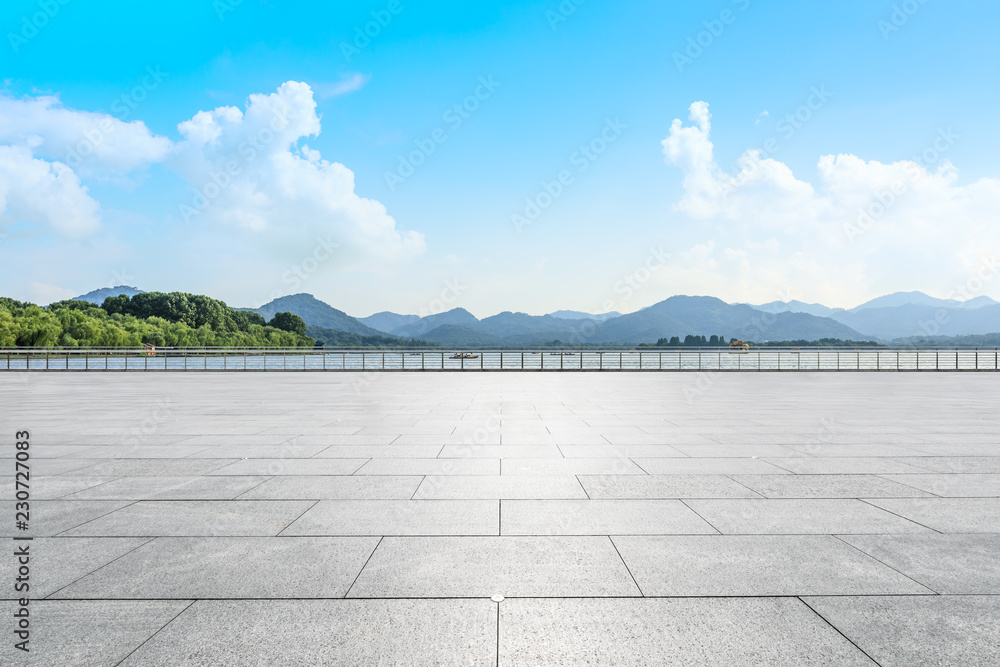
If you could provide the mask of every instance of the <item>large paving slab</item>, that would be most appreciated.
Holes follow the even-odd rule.
[[[388,665],[489,667],[496,664],[497,607],[486,598],[482,600],[352,600],[250,601],[198,601],[122,663],[122,667],[170,667],[215,665]]]
[[[80,599],[195,599],[244,598],[343,598],[380,540],[368,537],[292,537],[273,539],[254,537],[207,537],[189,538],[161,537],[147,543],[61,590],[52,597]]]
[[[782,596],[848,594],[932,594],[931,590],[831,536],[715,536],[616,536],[613,540],[636,582],[645,596]]]
[[[192,601],[132,601],[116,600],[72,601],[41,601],[31,601],[31,635],[28,655],[15,649],[12,641],[5,640],[0,647],[0,665],[17,665],[73,667],[116,667],[136,649],[168,624],[190,605]],[[0,602],[4,619],[11,619],[15,611],[14,602]]]
[[[942,596],[844,597],[804,598],[807,604],[883,667],[936,667],[940,666],[991,667],[1000,663],[1000,625],[995,621],[1000,614],[1000,596]]]
[[[497,594],[510,597],[607,596],[638,596],[639,591],[609,538],[604,537],[386,537],[381,542],[352,588],[349,597],[487,597]]]
[[[875,667],[875,663],[797,599],[754,598],[748,599],[657,599],[625,600],[575,599],[509,600],[500,604],[499,666],[512,667],[571,665],[618,665],[628,667],[646,667],[650,665],[681,665],[721,667],[758,667],[763,665],[779,667]]]

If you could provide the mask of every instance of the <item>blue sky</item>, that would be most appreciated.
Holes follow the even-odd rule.
[[[207,0],[147,9],[142,3],[10,0],[2,8],[0,127],[0,293],[42,303],[123,282],[149,290],[184,290],[254,307],[278,295],[307,291],[356,316],[383,310],[424,313],[462,305],[480,317],[507,309],[539,314],[559,309],[632,311],[676,294],[711,294],[730,301],[804,300],[849,307],[885,292],[918,289],[939,297],[1000,296],[994,252],[999,251],[1000,139],[996,124],[1000,48],[994,36],[1000,10],[994,3],[954,1],[773,3],[745,0],[690,3],[506,2],[483,3],[385,1],[341,3]]]

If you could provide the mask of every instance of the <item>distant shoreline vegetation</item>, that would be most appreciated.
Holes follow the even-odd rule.
[[[306,335],[306,325],[300,317],[291,313],[278,313],[269,321],[257,313],[235,310],[223,302],[205,296],[182,293],[146,292],[130,296],[124,295],[107,297],[100,306],[86,301],[68,300],[53,303],[46,308],[0,296],[0,347],[141,347],[145,345],[159,347],[274,347],[295,348],[314,347],[314,339]]]

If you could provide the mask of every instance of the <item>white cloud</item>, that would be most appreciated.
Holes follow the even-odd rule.
[[[168,138],[154,135],[141,121],[124,122],[108,114],[74,110],[64,107],[56,96],[15,99],[0,95],[0,144],[26,147],[36,156],[68,165],[81,175],[103,177],[128,173],[165,159],[172,144]]]
[[[177,126],[184,139],[178,143],[172,163],[197,192],[190,202],[182,204],[178,213],[183,220],[197,224],[217,224],[247,234],[265,248],[290,260],[312,255],[314,247],[335,245],[336,265],[363,265],[369,260],[405,260],[424,251],[424,236],[414,231],[400,231],[382,203],[356,195],[353,172],[341,164],[324,160],[318,151],[299,141],[320,134],[321,127],[312,90],[308,84],[290,81],[279,87],[275,93],[250,95],[245,111],[229,106],[201,112]]]
[[[329,98],[346,94],[360,90],[370,80],[370,76],[356,73],[342,77],[340,81],[327,83],[320,82],[313,85],[316,95],[322,98]]]
[[[944,156],[956,138],[945,129],[924,154],[926,164],[906,160],[890,163],[864,160],[854,155],[826,155],[819,158],[815,185],[797,178],[788,166],[751,148],[742,155],[735,170],[727,171],[715,162],[708,104],[696,101],[690,108],[690,126],[675,118],[662,145],[666,161],[682,169],[684,193],[675,208],[693,219],[714,223],[711,232],[720,265],[716,269],[679,267],[675,279],[695,283],[714,271],[729,288],[718,293],[740,299],[777,298],[776,293],[794,291],[793,298],[826,299],[833,303],[852,304],[864,298],[899,289],[920,289],[942,295],[1000,247],[1000,227],[996,223],[996,211],[1000,209],[1000,180],[987,178],[961,186],[957,170]]]
[[[76,174],[67,166],[58,162],[48,162],[34,157],[26,147],[0,146],[0,225],[9,226],[23,222],[44,226],[60,234],[76,237],[88,235],[100,229],[99,204],[92,199]]]
[[[54,302],[72,298],[79,295],[72,290],[67,289],[34,281],[27,282],[27,300],[31,303],[42,305],[47,305]]]

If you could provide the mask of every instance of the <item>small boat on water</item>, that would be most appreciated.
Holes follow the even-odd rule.
[[[467,353],[456,353],[449,358],[454,359],[475,359],[479,358],[479,354]]]
[[[749,349],[749,345],[741,340],[737,340],[730,343],[729,348],[729,353],[748,353]]]

